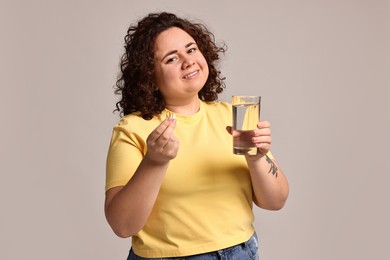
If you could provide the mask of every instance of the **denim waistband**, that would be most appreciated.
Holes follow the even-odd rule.
[[[127,260],[228,260],[232,259],[249,260],[258,260],[259,258],[258,251],[259,245],[257,236],[256,231],[250,238],[250,239],[244,242],[234,246],[219,250],[211,252],[204,253],[196,255],[177,257],[155,258],[146,258],[138,256],[134,253],[132,249],[131,250]]]

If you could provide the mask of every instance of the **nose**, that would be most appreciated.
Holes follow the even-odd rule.
[[[189,68],[195,64],[195,62],[189,57],[188,57],[183,61],[182,65],[182,69],[186,69]]]

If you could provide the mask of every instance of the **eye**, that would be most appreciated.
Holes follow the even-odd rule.
[[[167,59],[166,62],[166,63],[170,63],[176,61],[177,59],[177,57],[171,57]]]
[[[191,47],[188,51],[188,53],[192,53],[196,51],[197,50],[194,46],[192,49]]]

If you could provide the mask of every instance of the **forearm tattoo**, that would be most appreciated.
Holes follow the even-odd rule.
[[[265,155],[266,157],[266,161],[270,164],[270,168],[268,172],[268,173],[272,173],[272,176],[273,174],[276,178],[278,175],[278,169],[274,162],[267,156],[269,155]]]

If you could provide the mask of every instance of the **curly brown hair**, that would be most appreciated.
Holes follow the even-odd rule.
[[[198,94],[199,98],[204,101],[213,101],[218,99],[218,94],[222,92],[225,87],[224,78],[220,76],[220,72],[216,67],[220,57],[220,53],[226,52],[226,45],[218,46],[215,42],[215,36],[208,30],[206,26],[200,23],[194,23],[178,17],[174,14],[165,12],[160,13],[151,13],[139,21],[137,25],[130,26],[125,37],[125,52],[121,58],[120,67],[120,72],[117,79],[115,89],[115,94],[121,96],[121,100],[117,102],[115,111],[119,111],[123,115],[138,112],[144,119],[149,120],[155,115],[159,114],[164,110],[165,106],[162,96],[155,84],[154,75],[154,57],[155,51],[154,46],[157,36],[162,32],[173,27],[177,27],[188,33],[196,42],[201,52],[204,56],[208,64],[209,70],[209,75],[205,84]]]

